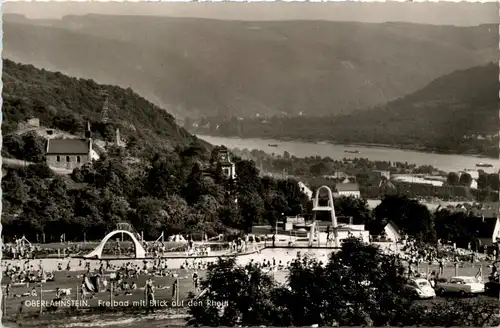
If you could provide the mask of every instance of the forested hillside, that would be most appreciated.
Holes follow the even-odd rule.
[[[185,130],[177,125],[172,115],[148,101],[131,90],[109,85],[100,85],[92,80],[79,79],[66,76],[58,72],[51,72],[28,65],[19,64],[9,60],[3,60],[3,118],[2,129],[5,137],[17,130],[18,124],[32,117],[39,118],[41,125],[62,130],[73,134],[82,135],[86,126],[86,121],[90,121],[94,132],[105,140],[114,140],[114,134],[116,127],[120,128],[121,135],[125,140],[135,144],[139,143],[150,147],[161,146],[166,148],[178,145],[188,145],[197,139]],[[105,125],[101,122],[102,108],[107,94],[108,100],[108,121]]]
[[[393,146],[451,153],[480,154],[498,158],[499,97],[498,63],[489,64],[455,72],[437,79],[424,88],[414,93],[368,111],[359,111],[346,115],[321,119],[305,117],[233,120],[223,120],[216,119],[198,122],[202,128],[193,129],[194,132],[230,136],[276,138],[290,138],[316,140],[327,140],[343,143],[359,143],[382,144]]]
[[[65,233],[67,240],[83,240],[85,234],[88,240],[98,240],[119,222],[129,222],[149,240],[156,239],[163,231],[168,235],[178,233],[205,233],[212,235],[237,229],[248,230],[254,223],[274,223],[284,212],[294,216],[308,205],[295,180],[280,181],[270,178],[261,178],[253,162],[234,158],[238,177],[236,183],[228,182],[222,175],[222,170],[214,160],[217,150],[178,127],[171,115],[131,91],[112,86],[101,86],[90,80],[82,80],[4,60],[3,118],[4,146],[3,153],[16,154],[36,163],[22,168],[10,168],[2,180],[2,234],[7,240],[15,236],[24,235],[31,240],[40,241],[43,234],[46,241],[58,241],[61,234]],[[57,128],[75,134],[82,133],[87,119],[93,121],[100,131],[93,132],[111,136],[115,126],[121,126],[128,143],[125,148],[111,147],[100,159],[73,171],[71,176],[56,176],[45,163],[43,141],[33,134],[21,137],[10,133],[16,130],[17,124],[31,117],[38,117],[44,126]],[[103,99],[101,90],[106,90],[109,97],[109,124],[99,124]]]

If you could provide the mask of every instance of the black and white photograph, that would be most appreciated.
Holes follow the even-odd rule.
[[[74,1],[12,2],[2,4],[2,73],[1,326],[11,328],[121,328],[215,326],[241,327],[440,326],[500,327],[500,225],[499,2],[292,2],[78,2]]]

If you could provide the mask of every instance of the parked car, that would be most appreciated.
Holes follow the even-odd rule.
[[[457,276],[451,278],[445,282],[438,282],[436,286],[436,290],[438,295],[443,295],[448,293],[457,294],[461,296],[464,296],[476,294],[480,294],[485,292],[485,287],[484,283],[480,283],[475,277],[463,276]]]
[[[430,299],[435,297],[436,295],[434,288],[432,287],[430,283],[427,279],[420,278],[416,278],[414,279],[410,279],[405,286],[405,287],[410,293],[410,295],[416,298],[421,299]]]
[[[490,296],[493,296],[498,297],[498,296],[500,293],[500,282],[495,280],[491,280],[485,283],[485,293]]]

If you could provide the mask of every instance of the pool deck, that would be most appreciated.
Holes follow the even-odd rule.
[[[172,259],[211,259],[236,257],[249,255],[257,253],[265,249],[323,249],[332,250],[340,249],[340,247],[314,246],[308,246],[307,243],[297,245],[297,244],[290,246],[288,244],[276,242],[274,246],[271,243],[267,245],[258,245],[249,250],[242,252],[216,251],[211,251],[209,255],[187,255],[186,252],[166,252],[165,255],[156,257],[152,256],[148,256],[140,259],[151,260],[158,259],[158,258],[167,260]],[[97,260],[116,260],[137,259],[126,256],[120,256],[116,257],[110,256],[104,256]],[[95,260],[98,258],[88,258],[84,255],[72,256],[71,255],[67,258],[87,260]]]
[[[242,252],[231,252],[228,250],[223,250],[211,251],[209,255],[188,255],[186,251],[166,252],[157,257],[151,255],[143,258],[137,258],[125,255],[118,256],[108,255],[104,255],[100,258],[90,258],[86,257],[86,254],[68,254],[68,256],[58,256],[58,254],[52,254],[48,256],[41,257],[37,257],[37,259],[69,259],[96,260],[124,260],[131,259],[152,260],[160,258],[165,260],[174,259],[178,260],[181,259],[202,259],[213,260],[220,257],[224,258],[244,256],[253,254],[261,251],[265,249],[327,249],[334,250],[338,247],[328,246],[319,246],[315,245],[309,246],[307,242],[296,242],[290,246],[287,241],[283,240],[274,242],[274,247],[272,242],[261,242],[256,244],[252,244],[249,246],[249,250]]]
[[[158,258],[167,260],[172,259],[216,259],[220,257],[226,258],[227,257],[235,257],[253,254],[259,252],[266,247],[258,247],[260,248],[253,249],[249,251],[241,252],[215,251],[211,251],[209,255],[187,255],[186,252],[166,252],[167,255],[160,256],[156,257],[152,256],[148,256],[143,258],[133,258],[126,256],[117,257],[109,256],[104,256],[99,259],[95,258],[88,258],[84,256],[69,256],[74,259],[91,260],[121,260],[132,259],[139,260],[137,259],[151,260],[158,259]]]

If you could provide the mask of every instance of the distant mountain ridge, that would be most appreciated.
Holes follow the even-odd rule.
[[[366,23],[311,21],[248,22],[156,17],[87,15],[66,17],[60,20],[30,20],[4,15],[4,57],[70,75],[94,79],[101,83],[130,87],[146,98],[178,117],[223,116],[251,116],[255,114],[274,115],[283,112],[294,114],[304,112],[308,115],[336,115],[377,106],[420,89],[439,76],[492,61],[497,57],[498,34],[496,25],[485,25],[474,27],[434,26],[399,23],[376,24]]]
[[[417,149],[450,153],[475,154],[499,158],[498,135],[500,123],[498,112],[500,105],[498,94],[500,88],[498,63],[492,63],[464,70],[460,70],[436,79],[421,90],[368,111],[357,111],[346,115],[318,118],[305,117],[257,119],[246,119],[241,121],[229,120],[224,121],[216,120],[201,122],[197,125],[209,128],[200,128],[188,127],[194,133],[247,137],[291,139],[307,139],[313,141],[326,140],[341,143],[357,143],[380,144],[396,147]]]
[[[391,138],[395,140],[405,140],[407,144],[419,144],[439,151],[467,153],[486,154],[498,158],[498,135],[500,123],[498,112],[500,103],[498,95],[500,88],[498,62],[454,72],[437,79],[421,90],[368,112],[359,112],[337,119],[337,125],[346,125],[352,130],[356,129],[368,131],[373,131],[365,137],[387,144]],[[479,136],[485,140],[475,139]]]

